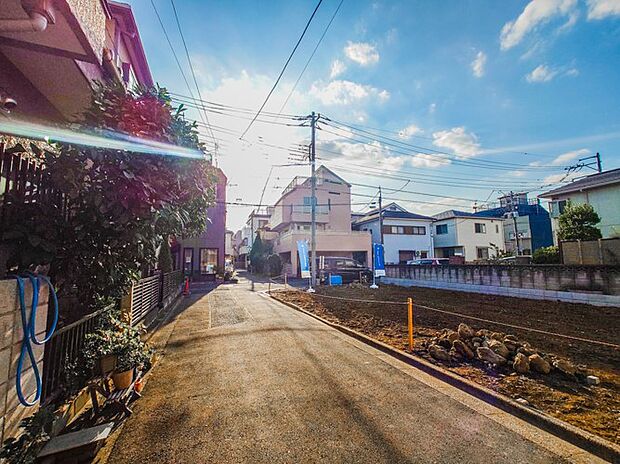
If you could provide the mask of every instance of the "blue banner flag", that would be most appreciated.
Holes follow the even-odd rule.
[[[373,243],[373,266],[375,278],[376,277],[386,276],[385,269],[384,252],[384,248],[383,244],[379,243]]]
[[[301,272],[301,278],[310,278],[311,274],[310,273],[310,262],[308,248],[308,244],[306,240],[297,240],[297,246],[299,257],[299,261]]]

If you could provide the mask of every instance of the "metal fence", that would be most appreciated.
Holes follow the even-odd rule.
[[[163,307],[170,298],[180,294],[183,277],[182,270],[165,273],[159,273],[153,276],[142,279],[135,284],[132,289],[131,308],[131,324],[135,325],[143,321],[151,312]]]
[[[173,295],[176,296],[180,291],[180,287],[183,281],[183,274],[181,270],[178,270],[163,274],[162,283],[161,300],[163,302]]]
[[[41,401],[44,403],[52,400],[64,389],[67,378],[67,370],[78,360],[87,335],[95,331],[104,312],[112,310],[116,305],[112,305],[88,315],[77,321],[56,330],[52,337],[45,346],[43,374],[42,378],[43,388]],[[180,294],[183,277],[182,271],[174,271],[166,274],[160,273],[139,281],[132,287],[132,326],[140,323],[152,311],[156,311],[172,299]]]
[[[63,327],[55,331],[50,340],[45,344],[44,363],[42,381],[43,388],[42,393],[41,402],[44,403],[54,398],[59,391],[61,391],[66,382],[68,369],[78,360],[81,351],[83,347],[86,336],[95,330],[101,317],[105,312],[113,309],[114,305],[105,308],[88,315],[78,321]]]

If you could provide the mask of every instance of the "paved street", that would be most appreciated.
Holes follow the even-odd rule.
[[[596,462],[595,458],[419,371],[342,334],[315,320],[278,303],[261,293],[266,285],[257,283],[253,291],[250,282],[242,278],[239,284],[221,286],[207,294],[192,295],[188,306],[169,324],[174,324],[164,357],[156,366],[145,388],[143,398],[134,405],[134,414],[126,423],[114,447],[109,463],[127,463],[350,462],[521,463]]]

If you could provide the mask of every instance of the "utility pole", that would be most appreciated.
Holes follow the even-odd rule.
[[[598,151],[595,156],[596,156],[597,165],[597,169],[600,174],[602,171],[602,166],[600,154]]]
[[[316,285],[316,202],[316,179],[315,168],[316,152],[315,148],[316,142],[316,123],[318,118],[316,114],[312,111],[311,120],[311,149],[310,153],[311,175],[311,262],[310,266],[311,276],[311,285],[309,290],[314,288]]]
[[[379,198],[378,202],[379,206],[379,215],[380,235],[380,244],[384,244],[383,220],[382,207],[382,190],[380,185],[379,187]]]
[[[513,221],[514,230],[516,245],[517,256],[521,256],[521,251],[520,240],[518,231],[517,226],[517,217],[518,207],[515,203],[513,190],[510,192],[511,204],[511,214]]]

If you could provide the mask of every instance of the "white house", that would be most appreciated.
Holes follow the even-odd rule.
[[[432,218],[409,212],[395,203],[390,203],[382,209],[383,223],[383,237],[385,257],[385,262],[394,264],[403,263],[409,260],[421,258],[433,257]],[[377,243],[381,241],[379,209],[374,209],[362,217],[356,217],[352,225],[355,230],[370,231],[373,242]]]
[[[496,250],[505,251],[504,228],[504,222],[502,218],[476,216],[471,213],[454,210],[449,210],[434,216],[434,248],[436,257],[464,256],[465,261],[471,261],[491,258],[496,255]]]

